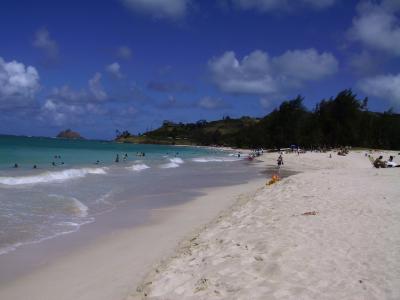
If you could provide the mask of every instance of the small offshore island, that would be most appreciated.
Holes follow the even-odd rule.
[[[77,132],[70,130],[72,129],[67,129],[63,131],[62,131],[56,136],[57,138],[74,139],[85,139]]]

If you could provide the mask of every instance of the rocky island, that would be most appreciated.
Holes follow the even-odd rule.
[[[68,129],[63,131],[61,131],[57,136],[57,138],[76,139],[84,139],[79,133],[71,130],[72,129]]]

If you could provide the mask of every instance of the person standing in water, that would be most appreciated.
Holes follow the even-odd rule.
[[[117,154],[116,157],[115,162],[118,163],[119,163],[119,154]]]

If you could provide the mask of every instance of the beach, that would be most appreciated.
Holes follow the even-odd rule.
[[[184,242],[175,255],[149,273],[129,299],[400,299],[400,191],[399,184],[400,168],[374,169],[363,151],[349,153],[345,158],[332,153],[332,158],[326,153],[313,153],[284,155],[285,167],[302,172],[258,191],[255,196],[223,213],[204,229]],[[267,154],[263,159],[269,166],[275,162],[277,154]],[[390,152],[384,152],[384,157],[389,156]]]
[[[362,150],[342,157],[332,153],[332,158],[326,153],[285,154],[283,170],[292,175],[270,186],[265,186],[275,169],[277,153],[263,154],[254,164],[264,175],[236,184],[203,188],[193,200],[151,210],[149,221],[139,226],[119,228],[79,246],[54,260],[45,261],[31,272],[0,285],[0,299],[237,299],[398,299],[400,295],[400,224],[399,183],[400,168],[386,169],[374,169]],[[81,228],[81,235],[89,228],[90,224]]]

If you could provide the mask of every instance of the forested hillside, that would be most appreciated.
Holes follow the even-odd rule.
[[[343,146],[366,147],[388,149],[400,149],[400,115],[390,110],[383,113],[372,112],[368,111],[368,98],[360,99],[350,90],[344,90],[335,97],[321,100],[313,110],[308,110],[303,104],[303,98],[299,96],[292,100],[285,101],[276,109],[261,119],[257,118],[245,117],[238,119],[225,118],[221,120],[209,122],[202,120],[195,123],[184,124],[167,121],[159,128],[139,136],[133,136],[126,131],[117,135],[117,141],[122,142],[174,144],[219,145],[237,147],[251,147],[278,148],[287,147],[293,144],[306,148],[331,147]]]

